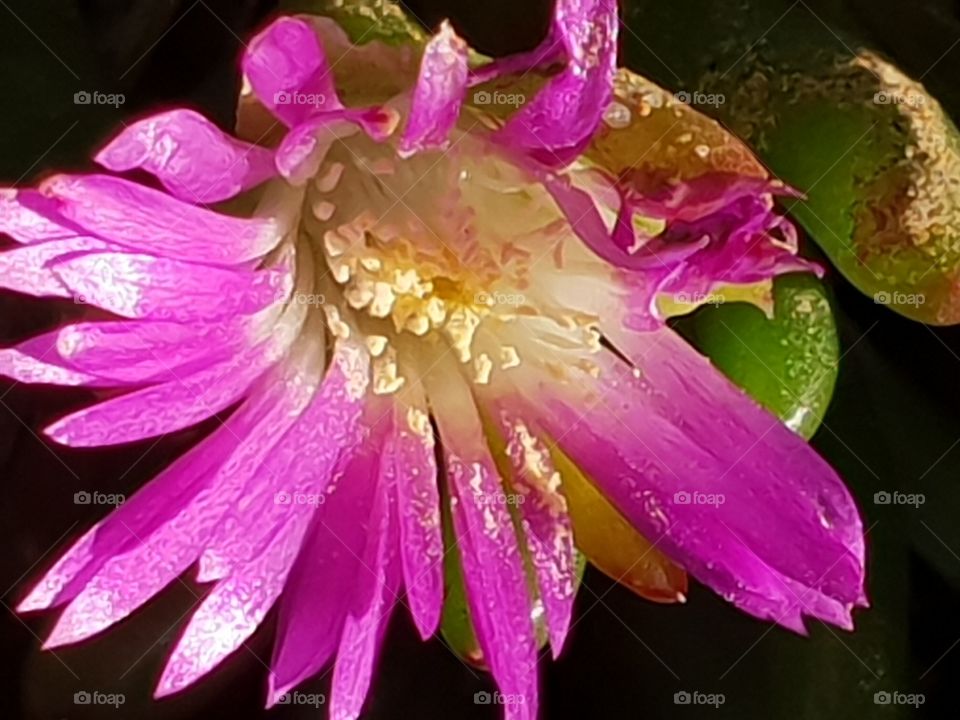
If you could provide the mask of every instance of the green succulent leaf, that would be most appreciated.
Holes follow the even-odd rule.
[[[288,13],[307,13],[331,17],[345,30],[352,41],[359,44],[377,40],[393,45],[414,44],[423,44],[427,39],[422,27],[404,11],[400,4],[385,0],[282,0],[281,9]]]
[[[831,305],[824,284],[812,274],[796,273],[776,278],[773,288],[774,304],[773,317],[768,317],[756,305],[740,302],[704,306],[696,313],[680,321],[681,329],[713,363],[733,381],[800,435],[809,439],[818,428],[832,396],[837,376],[839,346]]]
[[[806,195],[788,208],[837,267],[862,292],[906,316],[929,324],[960,324],[960,138],[950,117],[925,87],[870,49],[871,45],[843,31],[849,8],[838,0],[798,3],[781,0],[744,0],[736,13],[724,4],[695,0],[682,0],[675,5],[638,0],[628,7],[629,22],[643,38],[641,43],[626,35],[626,61],[662,84],[688,93],[692,105],[720,120],[755,149],[774,174]]]

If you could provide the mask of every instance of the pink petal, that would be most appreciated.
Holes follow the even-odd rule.
[[[453,523],[464,571],[468,605],[480,646],[501,692],[520,701],[506,706],[507,717],[534,719],[537,713],[536,643],[531,615],[532,611],[523,559],[508,508],[501,500],[504,491],[495,465],[485,441],[485,435],[470,392],[456,368],[430,378],[428,393],[443,444],[445,461],[450,488]]]
[[[566,165],[580,154],[595,132],[612,97],[612,89],[617,60],[617,39],[619,24],[616,0],[558,0],[555,10],[555,30],[567,50],[568,64],[565,70],[550,79],[534,98],[513,115],[498,135],[498,140],[509,147],[529,153],[546,165]]]
[[[205,675],[236,649],[254,632],[279,596],[304,543],[304,537],[316,514],[317,503],[299,502],[302,496],[318,498],[327,491],[339,453],[359,441],[356,430],[362,407],[362,395],[354,384],[368,369],[365,353],[341,345],[335,352],[332,366],[314,400],[264,459],[256,474],[245,476],[207,543],[201,563],[200,581],[223,577],[191,620],[168,661],[156,692],[157,697],[177,692]],[[315,365],[321,358],[311,353]],[[285,493],[290,502],[279,499]]]
[[[21,609],[33,609],[72,600],[48,640],[50,647],[77,641],[111,626],[146,602],[193,563],[209,544],[222,516],[240,502],[243,485],[258,469],[313,396],[319,357],[319,349],[306,346],[297,356],[254,390],[251,399],[233,414],[224,426],[176,462],[75,544],[21,604]]]
[[[625,252],[623,244],[618,238],[619,221],[612,229],[608,228],[593,196],[584,189],[573,184],[569,176],[557,174],[529,164],[530,171],[542,182],[578,237],[599,257],[615,267],[633,271],[669,271],[680,261],[706,246],[707,241],[697,241],[685,244],[675,244],[668,247],[656,247],[663,252]],[[646,276],[641,276],[640,281],[644,280]]]
[[[256,329],[270,320],[259,316],[238,316],[216,324],[160,322],[145,321],[82,323],[65,326],[54,333],[56,354],[78,370],[122,383],[168,382],[190,374],[242,351],[253,343]]]
[[[158,114],[128,126],[97,155],[96,161],[108,169],[118,172],[141,168],[155,175],[171,193],[181,200],[192,203],[213,203],[229,199],[263,182],[273,175],[272,153],[267,149],[235,140],[201,115],[191,110],[178,109]]]
[[[57,217],[55,203],[34,190],[21,190],[10,188],[0,188],[0,233],[8,235],[17,242],[27,244],[40,241],[68,239],[82,233],[75,227]]]
[[[348,137],[358,132],[357,126],[343,119],[340,115],[328,114],[303,122],[287,133],[277,150],[276,157],[276,167],[279,173],[295,185],[303,185],[316,175],[331,145],[338,139]]]
[[[264,422],[265,413],[274,406],[285,412],[284,404],[277,402],[275,388],[282,387],[278,384],[267,392],[256,392],[220,428],[178,459],[115,511],[88,532],[70,548],[20,604],[17,610],[26,611],[51,607],[73,599],[108,560],[136,548],[155,532],[172,522],[185,508],[189,507],[230,456],[247,437],[257,437],[258,423],[267,429],[276,425],[275,418],[265,415],[271,422]],[[78,628],[65,635],[80,638],[74,632],[83,632],[83,637],[97,631],[87,632],[87,612],[78,614]],[[218,518],[214,504],[204,504],[207,517]],[[165,543],[172,543],[177,537],[174,531],[168,531],[163,537]],[[99,630],[115,621],[108,618]],[[208,494],[215,501],[217,496]]]
[[[182,202],[162,192],[121,179],[102,175],[71,176],[59,175],[48,180],[40,187],[45,194],[62,201],[58,207],[60,215],[100,238],[139,251],[193,262],[235,265],[263,256],[279,242],[283,232],[278,220],[269,218],[244,219],[220,214]]]
[[[243,71],[259,100],[290,127],[295,126],[317,113],[338,110],[343,107],[338,98],[332,74],[316,31],[307,21],[292,17],[281,17],[266,28],[251,41],[243,59]]]
[[[273,654],[268,706],[273,704],[289,690],[324,666],[337,648],[347,615],[355,606],[353,589],[362,573],[369,572],[361,564],[370,530],[368,523],[375,494],[390,495],[377,492],[381,451],[387,424],[370,421],[377,416],[368,412],[361,423],[371,434],[365,441],[357,432],[363,389],[349,389],[350,378],[360,377],[352,370],[343,375],[348,391],[339,408],[332,409],[315,436],[331,436],[319,456],[324,467],[337,463],[334,484],[328,488],[315,516],[302,552],[293,569],[281,602],[276,643]],[[300,453],[311,462],[318,453]],[[358,360],[345,355],[344,360],[352,365]]]
[[[385,476],[381,463],[378,486],[375,490],[372,509],[367,526],[367,540],[353,592],[353,603],[345,618],[333,673],[330,712],[331,720],[355,720],[359,717],[370,687],[375,663],[392,612],[398,601],[401,575],[397,554],[397,511],[389,477]]]
[[[519,493],[517,507],[526,539],[546,616],[546,622],[554,658],[560,654],[570,623],[575,595],[576,572],[572,525],[565,498],[560,491],[561,476],[556,472],[547,447],[540,439],[532,435],[526,424],[507,408],[507,402],[495,402],[495,417],[507,442],[507,450],[513,470],[514,489]]]
[[[289,268],[254,272],[206,266],[147,255],[110,252],[81,253],[53,262],[51,269],[72,294],[85,302],[121,316],[133,319],[163,320],[181,322],[214,321],[239,315],[251,315],[287,297],[292,289],[293,282]]]
[[[225,360],[188,376],[111,399],[67,416],[45,429],[45,433],[60,443],[76,447],[85,447],[123,443],[172,432],[195,424],[225,409],[245,395],[256,378],[284,355],[302,325],[304,308],[292,305],[287,318],[281,320],[274,337]]]
[[[383,454],[384,468],[396,493],[399,516],[400,550],[405,588],[412,617],[423,639],[427,639],[435,633],[440,621],[443,598],[443,560],[444,552],[433,433],[427,415],[422,390],[414,386],[407,390],[404,400],[393,408],[393,421]]]
[[[802,627],[802,612],[848,626],[850,605],[863,601],[863,531],[853,501],[833,470],[804,442],[738,390],[670,330],[636,335],[609,328],[605,331],[617,347],[635,359],[637,374],[607,352],[593,357],[600,371],[598,380],[577,371],[568,384],[560,385],[543,380],[540,420],[546,429],[637,527],[690,572],[749,613]],[[808,597],[802,603],[793,589],[798,586]]]
[[[58,277],[46,266],[51,262],[63,256],[78,252],[111,249],[110,245],[100,239],[86,236],[73,236],[68,238],[47,241],[19,247],[0,253],[0,287],[35,296],[70,298],[71,294]]]
[[[68,386],[102,386],[108,383],[102,379],[89,375],[55,362],[49,362],[26,353],[16,348],[0,349],[0,375],[13,379],[19,382],[31,384],[48,384]],[[51,360],[57,360],[56,356]]]
[[[443,149],[448,146],[450,133],[457,123],[468,79],[468,59],[466,43],[458,37],[449,22],[444,21],[440,30],[430,41],[424,51],[419,77],[414,93],[410,114],[400,145],[400,155],[405,156],[426,150]]]

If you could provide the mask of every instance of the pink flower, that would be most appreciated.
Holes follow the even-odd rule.
[[[0,286],[33,295],[76,299],[113,315],[115,319],[70,324],[0,352],[0,372],[19,381],[120,390],[45,429],[50,438],[73,447],[109,446],[174,432],[232,408],[225,423],[74,544],[19,605],[21,612],[65,605],[47,647],[88,639],[132,613],[190,567],[211,587],[169,658],[156,695],[176,693],[212,670],[247,639],[276,604],[279,616],[268,703],[334,662],[331,717],[358,717],[390,613],[403,595],[424,639],[437,630],[443,598],[441,502],[449,504],[478,641],[501,692],[525,700],[505,708],[508,718],[533,718],[537,707],[535,616],[544,615],[554,655],[559,652],[569,625],[575,588],[575,539],[557,454],[575,463],[633,526],[684,569],[744,611],[802,632],[804,615],[851,628],[851,608],[863,603],[864,544],[858,512],[837,475],[798,437],[745,396],[667,327],[658,301],[670,295],[708,293],[721,285],[757,283],[800,268],[792,226],[773,211],[772,195],[787,191],[760,172],[701,170],[664,183],[635,157],[619,168],[604,160],[604,142],[625,124],[644,122],[621,100],[648,92],[616,68],[617,15],[614,0],[559,0],[549,39],[535,52],[471,68],[467,48],[446,23],[424,48],[351,45],[334,23],[313,17],[281,17],[253,40],[245,57],[241,125],[250,142],[227,136],[196,112],[172,109],[129,126],[96,157],[107,170],[151,172],[165,192],[112,174],[54,176],[35,190],[5,190],[0,197],[0,229],[20,244],[0,255]],[[499,467],[490,448],[493,435],[507,446]],[[721,503],[690,503],[688,490],[725,500]],[[525,498],[513,508],[498,500],[508,490]]]

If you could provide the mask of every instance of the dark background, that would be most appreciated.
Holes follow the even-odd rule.
[[[859,613],[853,635],[817,625],[807,640],[746,617],[703,588],[694,585],[686,606],[662,607],[641,600],[590,571],[578,599],[575,627],[560,661],[542,663],[543,717],[660,718],[835,718],[960,717],[960,331],[915,325],[870,302],[834,272],[830,276],[844,356],[833,404],[814,443],[855,490],[869,528],[869,593],[874,607]],[[2,644],[0,715],[5,718],[254,718],[268,715],[262,708],[272,629],[269,621],[242,650],[193,690],[156,704],[149,698],[162,664],[200,589],[175,582],[159,599],[98,640],[50,653],[38,649],[53,620],[49,614],[20,619],[9,610],[66,544],[103,515],[106,509],[73,504],[73,492],[89,488],[130,494],[209,428],[197,428],[160,441],[89,452],[60,448],[38,438],[39,427],[90,400],[84,391],[31,388],[0,381],[0,540],[0,636]],[[129,119],[172,104],[194,106],[229,127],[238,86],[236,63],[242,41],[277,9],[267,0],[0,0],[0,184],[28,183],[56,169],[89,167],[89,153]],[[708,4],[729,6],[730,16],[785,12],[781,29],[808,12],[831,34],[852,37],[882,51],[925,82],[955,116],[960,115],[960,8],[949,0],[831,0],[800,2],[741,0]],[[396,613],[369,705],[369,718],[493,718],[496,710],[472,704],[475,691],[493,688],[485,675],[467,668],[438,640],[422,645],[403,612]],[[627,56],[632,67],[675,90],[683,83],[660,58],[697,55],[725,41],[750,46],[758,37],[719,37],[695,22],[700,0],[628,1]],[[447,15],[475,47],[492,55],[534,46],[548,24],[548,0],[415,0],[409,6],[430,27]],[[7,345],[60,322],[76,308],[0,293],[0,341]],[[918,509],[875,506],[872,493],[883,489],[925,493],[928,502]],[[83,89],[125,93],[126,103],[118,109],[73,105],[73,93]],[[126,694],[121,709],[73,705],[73,693],[82,689]],[[725,694],[721,709],[676,706],[672,695],[679,690]],[[873,704],[874,692],[925,693],[921,710]],[[668,43],[645,25],[645,11],[679,29]],[[268,713],[275,718],[321,717],[324,710],[291,706]],[[305,692],[328,692],[325,680],[302,687]]]

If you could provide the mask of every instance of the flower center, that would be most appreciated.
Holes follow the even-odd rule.
[[[593,336],[583,332],[595,319],[576,307],[570,263],[597,279],[606,277],[605,267],[582,246],[547,193],[522,170],[490,150],[483,138],[464,132],[454,136],[451,148],[443,153],[424,153],[401,159],[389,143],[376,143],[360,133],[336,142],[306,191],[303,229],[317,260],[317,289],[337,300],[325,304],[329,325],[334,333],[358,327],[374,357],[392,358],[396,348],[416,337],[442,337],[462,363],[473,363],[476,380],[484,383],[494,369],[516,367],[520,361],[517,345],[505,342],[496,347],[480,347],[477,334],[481,325],[502,326],[530,320],[556,325],[558,333],[576,333],[574,344],[593,344]],[[380,391],[391,392],[403,383],[393,367],[382,379]]]

